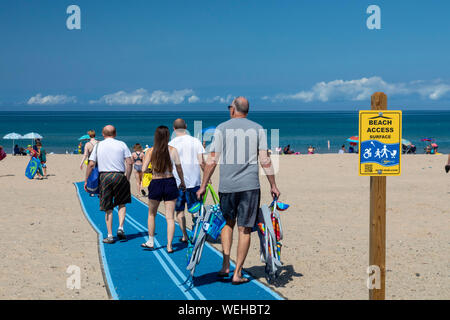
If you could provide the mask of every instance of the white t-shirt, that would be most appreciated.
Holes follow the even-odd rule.
[[[181,136],[176,137],[169,142],[169,146],[171,146],[177,149],[179,155],[184,177],[186,188],[193,188],[201,185],[200,167],[197,155],[206,153],[201,143],[198,139],[186,134]],[[173,174],[177,182],[178,187],[181,182],[174,166],[173,170]]]
[[[97,163],[99,172],[121,172],[125,173],[125,158],[131,157],[131,153],[129,149],[124,142],[117,140],[113,138],[107,138],[103,141],[99,142],[95,145],[93,150],[89,158],[89,160],[95,161]]]

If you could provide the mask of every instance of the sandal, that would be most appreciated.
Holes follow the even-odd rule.
[[[141,244],[141,247],[152,250],[154,249],[154,246],[150,246],[146,243],[142,243],[144,244]]]
[[[250,282],[251,281],[247,278],[241,278],[241,280],[239,281],[232,281],[232,285],[239,285]]]

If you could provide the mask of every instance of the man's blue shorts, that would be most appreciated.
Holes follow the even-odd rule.
[[[196,193],[199,190],[200,186],[198,186],[191,188],[187,188],[186,191],[179,190],[179,195],[176,202],[175,209],[176,212],[182,211],[186,210],[185,209],[187,203],[187,208],[188,208],[197,202],[198,202],[197,198]]]

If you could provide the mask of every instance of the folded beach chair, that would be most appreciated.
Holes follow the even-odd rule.
[[[283,235],[283,231],[279,211],[283,211],[287,209],[288,205],[279,202],[275,199],[270,206],[264,205],[260,209],[257,222],[257,228],[260,241],[260,247],[261,261],[265,263],[265,276],[268,283],[273,283],[278,278],[282,264],[281,259],[281,251]]]
[[[186,269],[190,271],[190,274],[186,282],[193,279],[196,267],[200,262],[203,249],[207,236],[209,236],[214,239],[217,239],[222,229],[226,222],[221,212],[218,197],[211,185],[208,185],[206,192],[201,203],[199,212],[196,218],[195,226],[191,237],[188,242],[187,255],[187,265]],[[206,199],[208,192],[211,193],[214,203],[214,205],[209,205],[205,206]],[[193,281],[190,282],[193,286]]]

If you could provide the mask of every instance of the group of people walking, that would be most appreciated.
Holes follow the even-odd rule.
[[[204,157],[205,149],[201,142],[188,134],[186,122],[182,119],[175,119],[173,126],[176,137],[170,141],[169,127],[159,126],[155,131],[153,147],[144,152],[139,144],[135,145],[133,154],[124,143],[116,139],[116,129],[111,125],[104,126],[102,133],[105,140],[93,144],[92,149],[87,151],[80,166],[82,167],[86,156],[89,160],[86,172],[85,188],[92,170],[97,166],[99,173],[99,186],[100,210],[104,211],[108,235],[102,242],[110,244],[115,242],[112,229],[113,209],[118,206],[119,224],[116,237],[120,240],[127,239],[123,228],[126,212],[126,204],[131,202],[130,178],[133,164],[135,169],[138,192],[148,196],[148,240],[140,246],[150,249],[154,249],[155,219],[160,203],[164,202],[167,225],[167,253],[174,252],[172,244],[175,230],[175,216],[177,217],[183,234],[180,242],[187,242],[185,208],[202,199],[217,165],[220,165],[219,195],[221,210],[227,222],[221,233],[223,253],[223,264],[217,275],[221,277],[228,276],[230,271],[230,256],[233,230],[237,222],[239,232],[236,265],[232,278],[232,284],[241,284],[249,281],[242,274],[242,268],[249,249],[252,229],[255,225],[260,205],[260,194],[259,166],[261,166],[268,180],[272,197],[279,197],[280,193],[276,185],[274,171],[270,158],[265,130],[258,124],[247,119],[250,104],[245,97],[237,97],[228,108],[231,119],[217,126],[206,161]],[[148,188],[148,195],[141,187],[142,174],[151,171],[152,179]]]

